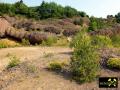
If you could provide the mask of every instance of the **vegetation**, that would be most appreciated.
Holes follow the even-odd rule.
[[[55,46],[69,46],[69,42],[70,43],[66,37],[62,36],[63,37],[59,37],[56,43],[52,45]]]
[[[89,31],[93,31],[104,28],[108,26],[104,19],[100,18],[91,17],[90,20]]]
[[[120,58],[110,58],[107,63],[107,66],[112,69],[120,69]]]
[[[20,59],[18,57],[14,56],[10,56],[10,61],[7,67],[7,68],[11,68],[16,66],[20,64]]]
[[[34,73],[38,70],[37,69],[35,65],[30,65],[32,64],[28,65],[27,66],[27,70],[32,73]]]
[[[111,38],[113,45],[114,46],[116,47],[120,47],[120,35],[113,35]]]
[[[112,42],[110,38],[106,36],[98,35],[94,36],[92,36],[92,44],[97,48],[101,48],[112,47]]]
[[[88,35],[84,30],[80,32],[73,40],[74,43],[72,43],[72,47],[74,47],[74,51],[71,61],[71,68],[70,68],[73,75],[73,78],[80,83],[87,82],[94,80],[98,74],[99,66],[99,58],[98,54],[95,49],[92,45],[91,43],[91,39],[89,35]]]
[[[83,19],[81,18],[80,19],[76,19],[72,22],[76,25],[79,25],[83,26]]]
[[[10,4],[0,3],[0,15],[6,14],[14,16],[15,15],[20,15],[25,16],[29,18],[41,19],[52,18],[60,18],[69,17],[78,16],[85,17],[86,15],[86,13],[84,12],[77,11],[77,10],[69,6],[64,7],[60,5],[55,4],[57,3],[52,2],[48,3],[48,2],[43,1],[40,6],[34,7],[29,7],[22,2],[20,1],[21,2],[17,2],[13,4]]]
[[[51,37],[53,36],[49,37],[48,36],[47,40],[42,41],[42,45],[45,46],[43,45],[50,46],[57,42],[57,38],[55,37]]]
[[[30,44],[29,40],[23,39],[22,40],[22,45],[30,45]]]
[[[13,47],[20,46],[20,44],[14,41],[7,39],[1,39],[0,42],[0,48],[4,48]]]
[[[60,63],[61,62],[57,62],[53,61],[55,62],[51,62],[48,67],[48,69],[53,70],[61,70],[64,64]]]

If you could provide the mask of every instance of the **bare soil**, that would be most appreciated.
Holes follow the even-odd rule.
[[[65,73],[62,73],[49,71],[45,68],[49,65],[47,64],[53,60],[66,61],[70,61],[70,58],[72,50],[70,48],[58,47],[18,47],[16,48],[12,48],[0,49],[0,90],[120,90],[120,84],[119,87],[116,89],[100,89],[98,86],[98,81],[96,81],[89,83],[82,84],[78,84],[74,81],[69,78],[69,74]],[[15,55],[18,57],[20,57],[21,63],[20,65],[10,69],[6,70],[6,66],[7,66],[10,60],[8,57],[10,55]],[[110,70],[106,68],[102,68],[102,69],[100,72],[101,75],[99,76],[115,76],[120,77],[120,72],[118,71]],[[30,70],[30,66],[29,68],[27,67],[31,65],[33,65],[37,68],[34,73]]]

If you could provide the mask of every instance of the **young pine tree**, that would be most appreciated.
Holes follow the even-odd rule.
[[[74,38],[72,43],[71,46],[74,47],[74,51],[73,55],[71,59],[71,66],[70,68],[73,75],[73,78],[80,83],[87,82],[94,80],[98,74],[99,70],[99,57],[97,52],[94,47],[93,47],[91,43],[91,39],[89,35],[84,31],[86,30],[83,30]]]

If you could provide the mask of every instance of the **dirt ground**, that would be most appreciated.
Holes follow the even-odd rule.
[[[82,84],[78,84],[74,81],[70,80],[69,76],[67,74],[67,76],[63,74],[56,72],[52,72],[45,69],[50,61],[54,60],[69,61],[70,59],[71,54],[72,50],[70,48],[58,47],[19,47],[15,48],[12,48],[0,49],[0,90],[120,90],[120,84],[118,89],[101,89],[98,87],[98,83],[97,81],[89,83]],[[13,70],[5,70],[5,69],[8,64],[10,59],[9,60],[8,55],[15,55],[20,58],[22,65],[14,68],[11,69]],[[102,77],[103,76],[115,76],[120,77],[120,72],[116,71],[112,71],[107,69],[103,69],[100,72]],[[37,69],[35,73],[33,74],[27,71],[26,66],[28,64],[34,65]]]

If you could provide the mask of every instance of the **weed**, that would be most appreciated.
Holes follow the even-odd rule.
[[[20,59],[15,56],[11,56],[10,59],[10,61],[7,67],[7,68],[11,68],[16,66],[20,64]]]

